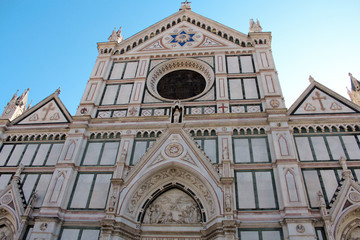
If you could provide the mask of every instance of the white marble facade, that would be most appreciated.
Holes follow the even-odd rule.
[[[249,34],[244,34],[191,11],[190,2],[185,2],[179,11],[126,40],[121,35],[121,28],[110,36],[108,42],[98,43],[99,54],[75,116],[70,115],[60,100],[58,90],[33,107],[24,112],[28,91],[21,95],[22,104],[15,105],[16,93],[0,119],[0,239],[94,239],[113,240],[238,239],[242,240],[323,239],[357,239],[359,235],[360,179],[360,107],[312,79],[309,86],[288,110],[285,106],[271,50],[271,32],[263,32],[259,22],[251,21]],[[175,99],[163,92],[177,94]],[[173,82],[169,75],[179,80]]]

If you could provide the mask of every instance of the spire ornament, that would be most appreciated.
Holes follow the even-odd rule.
[[[20,96],[17,95],[19,91],[19,90],[14,94],[12,98],[6,106],[4,111],[0,117],[0,119],[7,119],[11,121],[22,114],[23,113],[27,110],[27,106],[26,108],[28,98],[29,90],[31,89],[27,88]]]
[[[250,19],[250,23],[249,32],[262,32],[263,29],[262,28],[258,19],[257,18],[256,22],[252,19]]]
[[[357,80],[350,72],[349,75],[351,82],[351,90],[347,89],[348,94],[352,102],[358,105],[360,105],[360,84],[359,80]]]
[[[112,32],[112,33],[108,39],[109,42],[115,42],[119,43],[123,40],[123,36],[121,34],[122,28],[121,26],[117,32],[115,27],[113,31]]]
[[[310,75],[309,76],[309,82],[312,83],[316,80]]]
[[[186,1],[181,3],[181,8],[178,10],[191,10],[191,2],[189,2],[186,0]]]

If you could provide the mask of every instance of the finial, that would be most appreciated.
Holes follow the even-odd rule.
[[[319,190],[317,193],[318,198],[320,203],[320,205],[325,205],[325,202],[323,193]]]
[[[112,32],[112,33],[108,39],[109,42],[115,42],[119,43],[123,40],[123,36],[121,34],[122,28],[121,26],[117,32],[115,27],[113,31]]]
[[[314,79],[310,74],[309,76],[309,82],[312,83],[315,81]]]
[[[346,159],[345,157],[341,156],[339,160],[341,166],[343,170],[342,174],[343,178],[350,178],[352,179],[351,171],[349,170],[347,166]]]
[[[339,160],[341,166],[343,170],[348,170],[348,167],[347,166],[345,157],[341,156]]]
[[[24,166],[21,162],[20,165],[18,167],[18,169],[17,169],[15,174],[14,177],[20,177],[21,174],[24,168]]]
[[[180,9],[178,10],[191,10],[191,2],[189,2],[186,0],[187,1],[180,3],[182,4]]]
[[[255,23],[253,19],[250,19],[250,20],[249,24],[250,22],[249,32],[261,32],[263,30],[258,19],[257,20]]]

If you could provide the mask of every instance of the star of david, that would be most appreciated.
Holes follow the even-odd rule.
[[[177,43],[181,46],[183,46],[188,42],[194,42],[193,36],[196,34],[189,34],[184,31],[179,32],[181,33],[175,35],[171,35],[172,39],[173,38],[171,42],[169,43]]]

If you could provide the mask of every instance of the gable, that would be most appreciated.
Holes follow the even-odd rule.
[[[59,92],[58,90],[52,94],[17,118],[11,124],[17,125],[38,124],[42,124],[67,123],[71,122],[71,116],[61,101],[58,96]]]
[[[189,10],[181,10],[130,37],[116,44],[114,51],[114,54],[132,53],[135,49],[137,50],[133,52],[137,52],[148,47],[151,49],[158,50],[164,47],[160,42],[156,42],[160,39],[159,36],[160,35],[167,31],[173,31],[173,29],[186,24],[190,27],[200,30],[207,35],[210,39],[204,38],[205,45],[210,44],[214,46],[219,45],[211,40],[211,38],[221,43],[226,42],[232,46],[241,47],[252,46],[251,41],[248,35],[235,30],[208,18],[202,16]],[[104,46],[109,43],[98,43],[98,48]]]
[[[36,111],[18,123],[19,125],[23,124],[50,123],[58,123],[69,122],[64,115],[59,107],[54,100],[52,100],[41,107]]]
[[[360,112],[359,107],[343,97],[327,88],[319,83],[314,81],[304,92],[296,102],[290,107],[289,112],[292,115],[305,115],[328,114],[356,113]]]
[[[128,53],[143,52],[157,51],[155,52],[170,50],[172,51],[177,50],[186,50],[200,48],[202,49],[211,47],[212,48],[238,48],[238,45],[228,40],[226,40],[201,28],[202,27],[195,26],[187,22],[183,22],[167,30],[152,38],[152,40],[147,43],[134,48],[133,50]]]
[[[201,150],[192,138],[182,130],[174,129],[175,130],[170,130],[163,134],[147,151],[135,165],[131,172],[127,177],[127,181],[139,174],[141,175],[155,167],[157,168],[170,163],[176,163],[193,168],[205,175],[213,176],[216,180],[214,181],[219,181],[219,177],[217,173],[205,152]]]

